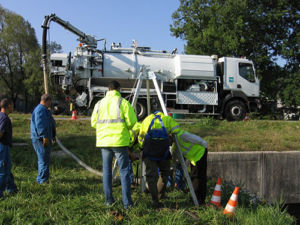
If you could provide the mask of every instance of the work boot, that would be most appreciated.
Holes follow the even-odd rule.
[[[160,201],[162,199],[168,199],[168,195],[167,197],[166,193],[161,193],[159,196]]]
[[[154,209],[158,209],[163,207],[163,204],[158,201],[153,201],[152,204],[152,206]]]
[[[18,193],[18,189],[16,188],[17,189],[9,190],[8,191],[8,195],[11,196],[12,196]]]

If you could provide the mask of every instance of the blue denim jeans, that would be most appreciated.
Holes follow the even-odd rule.
[[[36,139],[32,139],[32,143],[35,151],[37,155],[38,161],[38,174],[36,178],[37,183],[41,184],[42,183],[46,182],[49,178],[49,166],[50,160],[51,144],[46,147],[43,146],[43,142],[40,140]]]
[[[175,179],[175,183],[176,183],[178,189],[180,190],[184,190],[185,188],[185,182],[184,173],[182,168],[179,162],[176,165]]]
[[[103,169],[103,180],[104,192],[106,200],[106,204],[108,205],[113,204],[114,200],[112,192],[112,161],[114,154],[116,158],[118,163],[118,165],[120,174],[122,189],[122,195],[123,205],[125,209],[133,205],[133,203],[131,197],[130,180],[129,171],[128,166],[129,168],[129,163],[128,148],[126,147],[104,147],[102,148],[101,149],[102,153]]]
[[[6,145],[4,145],[0,143],[0,198],[4,197],[3,196],[3,193],[6,189],[9,193],[12,192],[13,192],[18,189],[17,188],[14,182],[14,178],[12,172],[11,174],[12,163],[11,158],[10,147]]]
[[[134,182],[134,176],[133,172],[132,163],[130,159],[129,160],[129,164],[128,168],[129,172],[130,184],[132,185]]]

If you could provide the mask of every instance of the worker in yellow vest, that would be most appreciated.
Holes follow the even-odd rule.
[[[151,114],[145,118],[141,125],[140,131],[138,139],[139,145],[143,152],[143,159],[146,166],[146,180],[148,184],[150,195],[151,193],[154,208],[161,207],[158,196],[157,181],[158,183],[158,169],[162,178],[162,186],[161,195],[164,196],[166,190],[166,186],[170,172],[170,160],[171,156],[169,150],[170,141],[169,140],[169,135],[178,133],[180,130],[178,123],[174,119],[169,116],[167,116],[160,112],[156,112],[153,114]]]
[[[207,144],[205,140],[198,136],[185,131],[181,130],[177,135],[179,145],[182,153],[184,157],[190,161],[191,165],[191,173],[190,175],[194,190],[198,200],[199,204],[205,204],[206,193],[207,173]],[[175,185],[180,189],[184,188],[183,172],[180,164],[177,164],[177,169],[175,177],[176,181]],[[173,148],[175,147],[173,144]]]
[[[91,126],[96,129],[96,146],[100,148],[102,153],[103,169],[103,184],[107,207],[115,202],[112,193],[112,159],[115,154],[118,163],[121,180],[123,205],[125,209],[132,206],[133,204],[131,197],[131,192],[128,166],[129,166],[128,146],[130,145],[130,135],[129,130],[132,129],[137,121],[137,118],[133,108],[127,100],[121,97],[120,90],[120,84],[116,81],[111,81],[108,86],[108,91],[105,97],[98,102],[95,106],[91,118]]]

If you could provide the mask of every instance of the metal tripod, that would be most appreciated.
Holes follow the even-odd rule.
[[[148,115],[150,115],[150,91],[149,82],[150,78],[152,80],[159,100],[162,110],[165,115],[168,115],[168,113],[162,97],[162,95],[158,84],[157,81],[155,73],[153,71],[149,71],[144,65],[141,69],[139,74],[138,81],[135,93],[132,101],[132,105],[135,109],[137,101],[142,85],[142,81],[146,79],[147,97],[147,103]],[[186,166],[185,161],[181,152],[179,144],[177,137],[177,135],[173,135],[173,140],[175,140],[175,146],[176,144],[175,153],[179,160],[184,173],[184,175],[188,184],[189,189],[195,205],[199,207],[199,205],[189,174]],[[141,159],[141,181],[140,179],[141,191],[144,192],[145,190],[146,183],[145,176],[145,165],[142,160],[142,156]]]

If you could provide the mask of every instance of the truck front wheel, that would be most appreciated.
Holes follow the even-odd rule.
[[[228,121],[240,121],[244,119],[246,114],[246,108],[244,103],[238,100],[236,100],[228,102],[225,108],[225,116]]]

